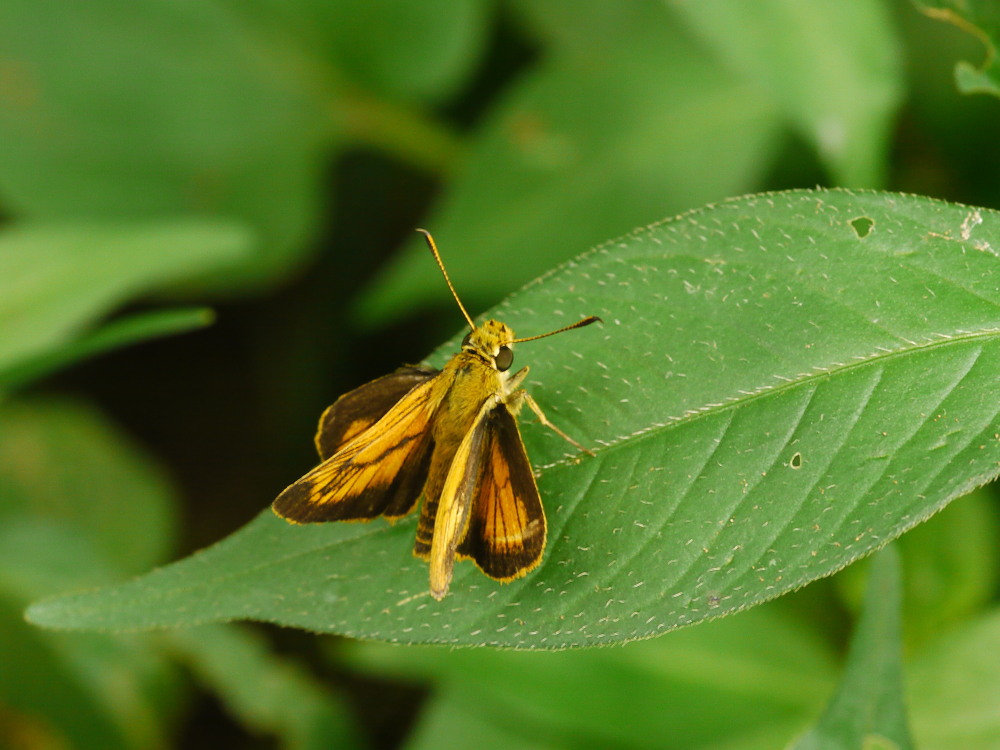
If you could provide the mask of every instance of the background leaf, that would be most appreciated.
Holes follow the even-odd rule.
[[[525,432],[550,520],[550,544],[542,567],[530,576],[501,588],[467,565],[459,566],[450,595],[438,605],[426,599],[426,566],[409,558],[413,523],[290,527],[265,512],[240,532],[203,553],[119,587],[42,602],[28,612],[34,622],[58,627],[142,628],[248,617],[325,631],[397,641],[487,644],[536,649],[613,642],[649,636],[759,603],[837,570],[889,541],[973,487],[996,477],[1000,458],[996,372],[1000,353],[999,216],[993,212],[894,194],[799,191],[734,200],[651,227],[591,252],[515,295],[494,313],[525,335],[595,312],[605,319],[604,335],[588,330],[536,343],[530,351],[539,379],[528,387],[565,430],[596,447],[597,458],[566,461],[562,442],[526,425]],[[441,364],[451,342],[431,358]]]
[[[876,556],[871,564],[863,612],[858,620],[840,685],[815,726],[794,745],[794,750],[833,750],[837,748],[880,747],[905,749],[913,747],[908,727],[903,692],[900,563],[894,547],[888,547]]]
[[[764,96],[770,97],[796,132],[815,149],[835,184],[850,187],[878,187],[884,184],[890,131],[902,94],[903,82],[899,45],[887,4],[876,0],[842,3],[831,0],[803,3],[792,0],[770,0],[747,5],[721,0],[703,2],[671,4],[739,80],[756,83]]]
[[[26,359],[14,366],[0,370],[0,393],[11,391],[80,360],[120,347],[155,337],[177,333],[208,325],[213,319],[210,309],[190,309],[164,310],[136,314],[112,321],[93,332],[83,334],[80,338],[63,346]]]
[[[952,24],[972,34],[984,47],[984,61],[978,66],[963,60],[955,65],[955,80],[959,89],[965,94],[982,93],[1000,95],[1000,61],[997,56],[997,40],[1000,35],[1000,11],[995,3],[985,0],[913,0],[916,6],[926,15]]]
[[[176,631],[164,636],[167,648],[191,665],[205,683],[212,685],[244,723],[258,731],[276,734],[285,740],[285,746],[297,750],[315,750],[364,746],[343,704],[301,668],[271,653],[264,639],[245,628],[215,625]]]
[[[323,14],[323,35],[336,63],[353,82],[379,94],[391,97],[439,100],[455,91],[468,75],[484,49],[492,4],[484,0],[434,0],[418,3],[396,0],[374,4],[359,0],[341,0],[335,3],[313,3]]]
[[[176,521],[171,503],[171,490],[161,470],[110,426],[93,407],[67,400],[10,401],[0,406],[0,516],[8,523],[17,516],[56,524],[95,547],[93,553],[105,561],[104,572],[138,573],[161,561],[172,546]],[[19,575],[28,575],[29,566]]]
[[[249,250],[249,237],[240,227],[225,223],[197,221],[126,226],[94,225],[27,227],[7,230],[0,235],[0,327],[5,332],[0,341],[0,371],[62,347],[99,318],[132,297],[189,279],[194,275],[238,259]]]
[[[986,750],[996,745],[996,739],[1000,734],[1000,718],[995,709],[1000,697],[1000,611],[994,609],[985,616],[941,633],[940,638],[914,659],[907,680],[914,734],[921,748],[928,750],[943,750],[960,747],[970,750]]]
[[[265,280],[299,263],[317,219],[321,155],[335,137],[332,118],[323,116],[329,84],[271,29],[240,18],[220,2],[158,0],[136,3],[96,0],[83,8],[50,1],[16,0],[0,6],[0,63],[5,71],[5,84],[0,90],[0,141],[18,146],[0,150],[0,191],[13,214],[43,221],[158,219],[195,215],[245,221],[264,239],[250,255],[230,258],[224,288]]]
[[[65,399],[7,402],[0,406],[0,662],[0,702],[19,715],[33,717],[44,734],[69,747],[100,749],[166,747],[170,724],[177,711],[178,672],[151,648],[146,637],[93,634],[44,633],[23,622],[23,609],[29,601],[69,586],[97,586],[160,563],[171,545],[175,524],[170,489],[160,471],[92,408]]]
[[[479,131],[471,152],[433,217],[426,220],[468,305],[493,305],[506,293],[565,259],[621,231],[729,194],[744,192],[760,180],[776,150],[780,125],[774,105],[753,86],[734,79],[715,61],[685,37],[663,3],[640,1],[612,12],[601,2],[574,3],[572,13],[559,13],[552,3],[522,3],[517,6],[553,44],[549,56],[496,103]],[[384,271],[361,302],[365,318],[380,322],[440,297],[436,267],[426,262],[426,250],[415,234],[405,253]]]
[[[768,606],[658,638],[613,649],[590,649],[543,653],[477,649],[447,650],[346,641],[331,649],[338,660],[365,675],[434,686],[407,747],[458,747],[465,731],[481,731],[484,737],[501,737],[511,746],[673,748],[688,750],[780,747],[818,711],[835,675],[832,657],[815,632],[791,616],[788,608]]]

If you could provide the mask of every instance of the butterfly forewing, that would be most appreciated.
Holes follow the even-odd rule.
[[[503,403],[489,412],[484,421],[485,433],[477,484],[472,495],[472,505],[464,539],[457,548],[458,556],[472,558],[486,575],[501,581],[511,580],[524,575],[539,564],[545,546],[546,521],[542,504],[529,461],[514,417]]]
[[[340,447],[375,424],[382,417],[413,388],[438,374],[439,370],[416,366],[405,366],[388,375],[378,378],[343,395],[327,408],[321,416],[315,442],[321,459],[326,460],[335,454]]]
[[[412,388],[378,420],[344,444],[336,453],[282,492],[274,502],[273,509],[281,517],[297,523],[370,519],[382,515],[391,518],[399,517],[409,512],[417,501],[427,476],[433,447],[432,432],[428,427],[449,385],[439,378],[429,378]]]

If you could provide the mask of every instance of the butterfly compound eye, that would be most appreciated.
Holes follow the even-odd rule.
[[[499,350],[494,359],[497,370],[503,372],[509,369],[513,362],[513,354],[511,349],[506,346],[500,346]]]
[[[468,332],[464,337],[461,343],[461,346],[464,347],[468,345],[470,341],[472,333],[473,332]]]

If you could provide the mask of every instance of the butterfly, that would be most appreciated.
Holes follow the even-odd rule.
[[[551,423],[522,385],[529,367],[511,373],[514,345],[600,322],[594,315],[546,334],[518,339],[507,325],[491,318],[477,327],[458,298],[430,232],[421,231],[470,329],[457,352],[442,370],[408,365],[340,396],[322,415],[315,440],[321,463],[279,494],[272,507],[277,515],[295,524],[346,520],[397,519],[409,514],[423,497],[413,554],[429,562],[430,594],[440,601],[448,592],[456,560],[471,559],[488,577],[504,583],[524,576],[540,564],[546,541],[546,518],[531,466],[515,418],[526,404],[542,423],[582,451],[594,455]]]

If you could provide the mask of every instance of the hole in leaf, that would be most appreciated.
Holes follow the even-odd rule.
[[[869,217],[863,216],[850,220],[850,225],[854,230],[858,238],[863,240],[871,231],[875,222]]]
[[[802,467],[803,462],[801,453],[797,452],[790,458],[789,464],[790,468],[794,469],[798,469]]]

